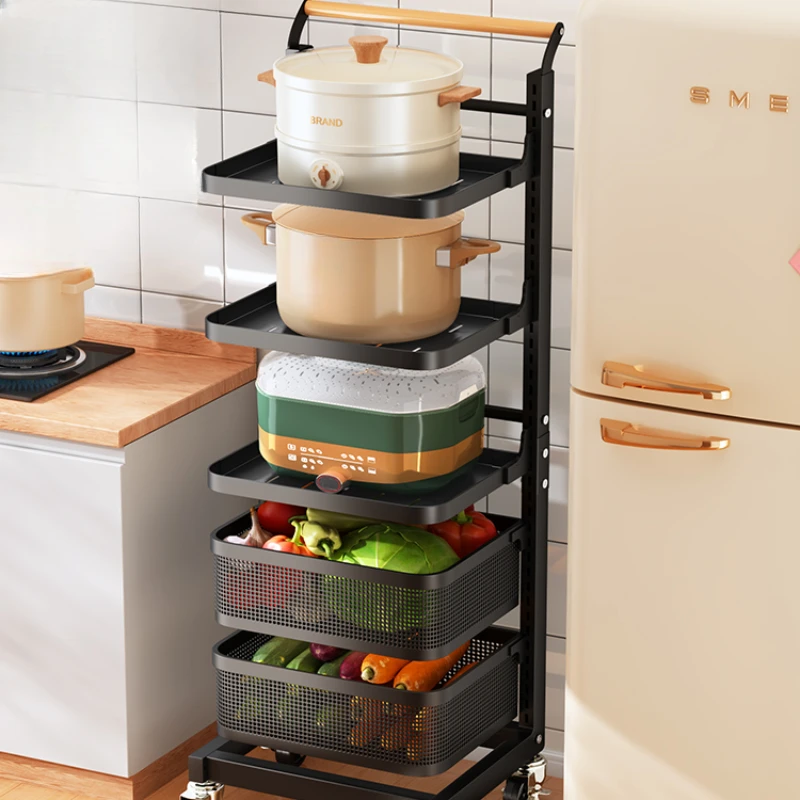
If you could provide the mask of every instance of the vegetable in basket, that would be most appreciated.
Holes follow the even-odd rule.
[[[433,690],[445,676],[465,654],[469,648],[471,642],[466,642],[446,657],[431,661],[415,661],[410,663],[398,672],[394,679],[393,685],[395,689],[417,692],[425,692]]]
[[[318,670],[317,674],[329,677],[334,677],[338,678],[342,664],[348,657],[352,651],[344,652],[344,653],[334,660],[322,663]]]
[[[392,523],[375,523],[344,535],[342,546],[336,553],[333,561],[416,575],[432,574],[446,570],[458,562],[458,556],[444,540],[424,530]],[[325,577],[324,585],[326,600],[331,611],[341,619],[366,630],[392,632],[417,629],[424,626],[431,613],[425,593],[410,592],[376,583],[330,575]]]
[[[310,648],[312,653],[320,662],[329,662],[337,659],[345,652],[343,649],[328,645],[317,644],[311,643]]]
[[[225,537],[225,542],[261,548],[263,548],[271,538],[271,534],[264,530],[259,520],[257,507],[253,506],[250,510],[251,525],[249,530],[242,535],[233,535]]]
[[[377,520],[344,514],[336,512],[319,510],[308,508],[305,513],[308,521],[332,527],[341,533],[346,533],[376,522]]]
[[[430,532],[445,539],[460,558],[465,558],[496,537],[497,529],[493,522],[480,512],[468,509],[449,520],[427,527]]]
[[[258,508],[258,518],[262,527],[273,535],[284,535],[288,537],[293,536],[294,532],[291,520],[298,517],[303,517],[306,510],[300,507],[272,501],[263,501]]]
[[[368,654],[361,652],[351,652],[345,660],[341,663],[339,674],[340,678],[346,680],[361,681],[362,663]]]
[[[314,555],[330,558],[334,558],[334,554],[343,544],[338,530],[332,526],[306,520],[294,520],[293,524],[295,531],[295,538],[301,537],[307,549]]]
[[[282,552],[286,552],[298,555],[317,557],[308,547],[306,547],[299,529],[296,528],[294,535],[290,538],[284,535],[274,536],[262,546],[263,548]]]
[[[296,656],[287,666],[289,670],[311,673],[316,673],[321,664],[320,660],[315,657],[312,652],[310,647],[306,647],[303,651]]]
[[[252,657],[253,662],[271,666],[285,667],[288,664],[297,656],[301,654],[308,646],[306,643],[282,637],[274,637],[259,649]]]
[[[408,659],[395,658],[374,654],[369,654],[362,664],[362,671],[361,676],[363,681],[374,684],[386,684],[392,682],[396,674],[405,666],[410,663]]]

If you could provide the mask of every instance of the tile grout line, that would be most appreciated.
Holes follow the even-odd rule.
[[[226,216],[224,202],[224,198],[220,198],[222,204],[221,209],[222,265],[222,298],[223,308],[227,303],[227,272],[226,223]],[[218,11],[219,23],[219,74],[220,96],[220,106],[224,106],[224,87],[223,24],[222,9]],[[225,137],[224,114],[220,109],[220,142],[221,146],[220,157],[224,159],[225,147]]]

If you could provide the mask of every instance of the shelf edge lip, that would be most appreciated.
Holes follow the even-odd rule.
[[[523,543],[528,533],[528,527],[522,520],[489,514],[489,518],[507,524],[496,536],[468,557],[462,559],[446,570],[426,575],[415,575],[378,569],[355,564],[343,564],[325,559],[311,559],[293,554],[249,547],[239,544],[226,542],[218,537],[227,527],[240,527],[233,524],[242,521],[245,528],[250,515],[246,513],[211,532],[211,551],[215,556],[243,561],[277,566],[320,575],[332,575],[337,577],[404,589],[422,591],[441,590],[458,580],[510,544]]]
[[[301,187],[237,177],[247,170],[272,160],[259,155],[276,149],[276,140],[272,139],[256,147],[206,166],[201,172],[201,187],[204,192],[221,196],[225,195],[269,202],[283,202],[413,219],[429,219],[441,217],[470,206],[519,183],[514,177],[524,165],[524,160],[467,153],[460,155],[480,161],[490,160],[498,168],[493,171],[471,170],[480,177],[464,189],[452,191],[452,187],[425,195],[414,195],[407,197],[392,197],[343,192],[332,192],[310,187]],[[221,167],[242,160],[249,155],[251,160],[234,173],[223,176]],[[485,191],[474,192],[485,181],[502,184]],[[254,187],[269,187],[268,191],[257,191]]]
[[[313,636],[316,643],[329,645],[349,650],[363,651],[367,649],[372,652],[372,645],[366,637],[361,639],[319,635],[319,633],[303,629],[277,625],[271,626],[261,625],[256,627],[257,623],[223,614],[217,611],[215,617],[218,623],[228,629],[278,637],[282,636],[303,641],[309,635]],[[378,646],[381,655],[409,660],[434,660],[447,656],[459,645],[495,625],[506,614],[518,607],[518,600],[512,604],[503,604],[479,621],[469,627],[438,648],[407,648]],[[510,655],[518,655],[521,644],[517,644]]]
[[[282,331],[275,332],[242,325],[237,322],[273,304],[272,293],[274,283],[223,308],[209,313],[205,321],[205,336],[212,341],[280,352],[320,357],[366,364],[422,371],[447,367],[518,330],[524,321],[523,305],[471,298],[466,299],[489,304],[483,315],[480,308],[459,312],[459,317],[485,318],[490,320],[485,326],[476,330],[469,336],[439,349],[423,349],[424,340],[419,340],[420,346],[417,350],[400,348],[390,343],[382,347],[361,343],[302,336]],[[237,318],[227,322],[220,319],[237,313],[238,304],[244,305]],[[256,305],[258,296],[263,296],[262,305]]]
[[[443,705],[472,686],[506,659],[515,658],[514,649],[524,637],[520,632],[496,626],[488,626],[483,632],[492,636],[499,636],[503,639],[495,652],[481,661],[458,681],[440,688],[425,692],[410,692],[401,698],[397,697],[397,690],[389,686],[347,681],[334,677],[322,676],[315,673],[293,672],[289,675],[284,667],[266,665],[233,657],[222,652],[223,648],[234,640],[240,638],[245,641],[261,634],[239,630],[226,637],[213,646],[212,661],[215,670],[278,681],[283,684],[296,684],[320,690],[328,690],[352,696],[366,697],[393,703],[422,708]],[[479,634],[472,638],[481,638]]]

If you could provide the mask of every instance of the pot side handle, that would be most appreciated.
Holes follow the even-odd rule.
[[[482,93],[482,88],[460,85],[440,93],[438,97],[438,103],[439,107],[443,107],[449,104],[459,104],[478,96]]]
[[[62,293],[72,295],[81,294],[90,289],[95,285],[94,275],[92,269],[87,267],[71,271],[67,273],[61,287]]]
[[[480,255],[498,252],[502,248],[499,243],[489,240],[466,238],[460,238],[449,245],[436,250],[436,266],[445,268],[454,269],[462,267]]]
[[[254,212],[242,216],[241,220],[244,225],[252,230],[257,234],[264,245],[275,245],[275,224],[272,213],[268,212]]]
[[[273,68],[269,70],[261,73],[257,77],[258,81],[266,83],[274,87],[276,86],[276,81]]]

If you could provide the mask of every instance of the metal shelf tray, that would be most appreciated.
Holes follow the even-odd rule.
[[[446,367],[503,337],[519,330],[528,322],[522,308],[517,305],[470,298],[462,298],[459,315],[447,331],[425,339],[406,343],[373,345],[301,336],[290,330],[280,318],[276,302],[276,284],[272,285],[208,315],[206,322],[206,337],[213,341],[297,354],[316,356],[405,369],[429,370]]]
[[[514,452],[486,449],[469,469],[441,488],[418,493],[379,490],[364,484],[351,484],[338,494],[327,494],[318,490],[314,482],[303,478],[278,475],[260,454],[258,442],[255,441],[212,465],[209,469],[209,487],[214,491],[241,497],[277,501],[295,505],[408,524],[433,524],[450,518],[503,485],[513,482],[522,471],[520,455]]]
[[[503,190],[517,185],[532,177],[532,160],[527,154],[520,159],[462,153],[460,159],[460,179],[456,184],[444,190],[420,196],[400,197],[387,197],[285,185],[278,180],[277,161],[277,140],[273,140],[208,167],[202,172],[202,187],[205,192],[264,201],[295,204],[410,218],[432,218],[443,217],[472,205]]]

